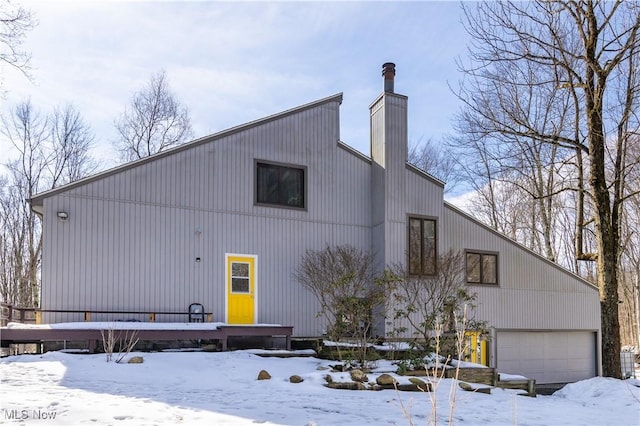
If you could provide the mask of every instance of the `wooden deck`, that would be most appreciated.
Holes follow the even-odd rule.
[[[112,328],[121,336],[135,334],[140,341],[218,340],[223,351],[228,350],[228,337],[284,337],[287,351],[291,349],[291,338],[294,327],[268,324],[242,325],[233,325],[222,323],[212,323],[213,314],[209,312],[202,312],[200,321],[195,322],[173,323],[156,322],[156,318],[170,316],[183,316],[189,320],[192,314],[188,312],[142,311],[70,310],[50,310],[35,308],[16,307],[5,303],[0,303],[0,348],[15,344],[39,344],[44,342],[87,341],[89,350],[95,350],[103,339],[102,332]],[[58,324],[42,325],[41,320],[43,312],[69,313],[81,315],[84,320],[81,326],[62,327]],[[117,319],[133,315],[147,317],[149,322],[129,322],[116,319],[113,328],[90,320],[97,314],[114,315]],[[32,327],[6,327],[11,322],[35,325]]]
[[[119,323],[119,327],[113,331],[122,336],[136,333],[136,337],[143,341],[166,341],[189,340],[216,340],[220,342],[222,351],[228,350],[228,337],[284,337],[287,351],[291,349],[291,336],[294,328],[290,326],[268,325],[220,325],[216,328],[206,329],[201,329],[185,327],[168,329],[144,328],[144,323],[135,323],[136,327],[127,327],[125,323]],[[14,328],[0,327],[0,346],[7,347],[12,344],[41,343],[48,341],[88,341],[90,350],[95,349],[98,343],[102,341],[102,332],[108,330],[96,328]]]

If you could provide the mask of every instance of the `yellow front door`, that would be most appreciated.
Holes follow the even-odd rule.
[[[254,324],[256,317],[256,265],[257,257],[250,255],[244,255],[226,254],[226,284],[227,306],[227,318],[226,322],[229,324]]]

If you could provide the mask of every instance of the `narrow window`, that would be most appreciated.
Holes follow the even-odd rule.
[[[296,167],[272,164],[268,163],[256,162],[256,203],[276,206],[280,206],[296,208],[305,208],[305,169],[302,167]]]
[[[470,252],[466,252],[466,268],[467,282],[474,284],[498,284],[497,269],[497,254]]]
[[[409,271],[410,275],[436,275],[436,221],[432,219],[416,218],[409,218],[408,242],[409,264]]]

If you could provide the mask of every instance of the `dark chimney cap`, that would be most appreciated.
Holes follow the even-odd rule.
[[[396,73],[395,70],[395,64],[391,62],[383,63],[382,70],[382,74],[384,78],[384,91],[392,93],[394,92],[394,77]]]

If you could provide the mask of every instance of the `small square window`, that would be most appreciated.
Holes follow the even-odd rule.
[[[498,255],[489,253],[466,252],[466,275],[468,283],[477,284],[498,284],[498,280],[497,265]]]
[[[305,209],[305,167],[299,167],[289,166],[260,162],[256,162],[256,203],[274,206],[279,206]]]

